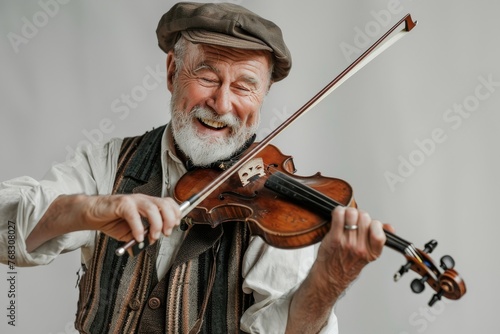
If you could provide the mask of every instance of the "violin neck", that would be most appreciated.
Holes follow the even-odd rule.
[[[413,250],[414,248],[413,244],[405,240],[391,232],[384,229],[384,231],[386,235],[386,241],[385,246],[389,247],[403,254],[407,254]],[[416,256],[416,254],[411,254],[411,256]]]

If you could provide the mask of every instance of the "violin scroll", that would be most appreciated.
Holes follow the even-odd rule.
[[[425,288],[426,283],[436,292],[427,305],[432,306],[443,297],[454,300],[461,298],[466,292],[466,287],[464,282],[458,273],[454,270],[455,262],[451,256],[447,255],[443,256],[440,261],[440,268],[437,266],[429,255],[437,246],[437,241],[432,240],[426,244],[424,250],[420,250],[391,233],[386,231],[388,239],[387,245],[392,248],[405,254],[408,261],[394,276],[394,280],[397,281],[407,272],[411,270],[420,275],[421,279],[415,279],[411,282],[410,287],[414,293],[421,293]]]

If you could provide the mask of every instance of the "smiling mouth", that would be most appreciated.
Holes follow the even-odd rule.
[[[226,123],[216,121],[205,119],[198,118],[198,121],[206,127],[217,130],[225,129],[224,128],[228,126],[227,125]]]

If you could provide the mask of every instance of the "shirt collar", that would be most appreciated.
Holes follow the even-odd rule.
[[[170,123],[165,127],[165,129],[162,137],[161,146],[161,158],[163,181],[163,196],[171,195],[172,187],[174,187],[177,182],[179,177],[187,171],[181,159],[177,156]]]

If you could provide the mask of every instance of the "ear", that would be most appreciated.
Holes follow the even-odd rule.
[[[174,59],[174,55],[172,51],[169,51],[167,55],[166,63],[167,75],[167,87],[168,89],[172,94],[173,90],[173,79],[176,69],[176,64]]]

